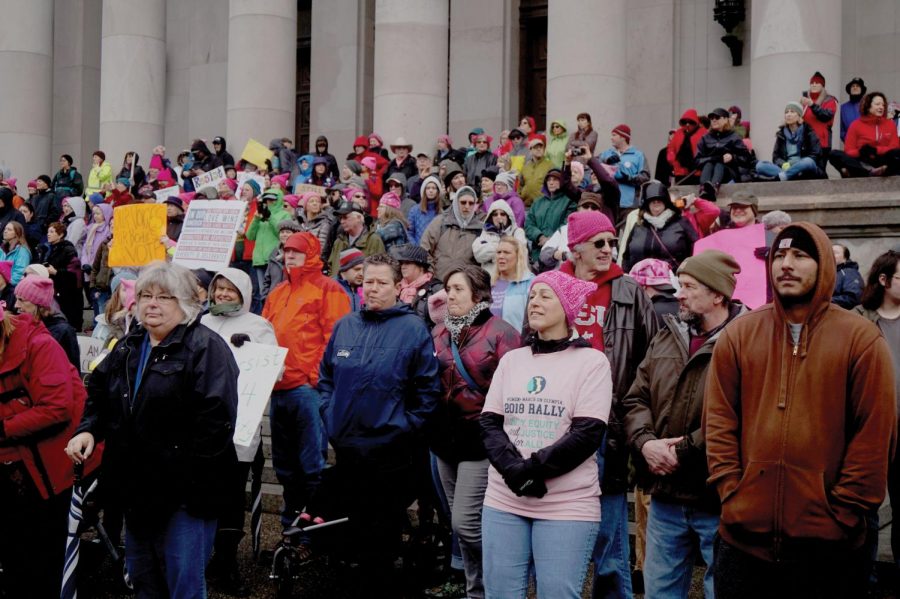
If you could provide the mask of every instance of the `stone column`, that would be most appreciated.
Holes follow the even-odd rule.
[[[36,0],[25,2],[14,0],[0,0],[0,13],[3,17],[4,29],[0,42],[0,78],[6,91],[0,111],[0,168],[18,178],[20,193],[25,194],[25,182],[41,174],[53,175],[57,167],[51,156],[51,138],[53,111],[53,0]]]
[[[352,151],[352,143],[357,135],[370,133],[372,129],[372,109],[374,34],[374,0],[329,0],[329,2],[312,2],[310,101],[310,151],[315,151],[315,139],[322,134],[329,139],[329,150],[341,162],[343,157]]]
[[[838,99],[843,85],[841,81],[842,26],[842,0],[753,0],[751,19],[751,94],[749,119],[752,123],[751,137],[759,159],[770,161],[775,132],[782,119],[787,101],[800,101],[802,90],[808,90],[809,78],[818,70],[826,79],[826,90]],[[839,141],[839,113],[835,119],[832,146]]]
[[[572,131],[577,125],[575,118],[579,112],[591,113],[593,129],[599,133],[598,148],[605,148],[608,134],[616,125],[626,121],[626,49],[627,43],[626,0],[548,0],[547,98],[547,123],[556,118],[564,118]]]
[[[295,0],[230,0],[229,11],[226,115],[227,141],[237,161],[247,139],[252,138],[266,145],[274,138],[287,136],[293,139],[295,135],[297,6]]]
[[[166,0],[104,0],[102,19],[100,121],[100,146],[115,170],[121,163],[126,151],[135,150],[142,156],[142,164],[146,169],[153,146],[163,144],[166,70]]]
[[[414,152],[423,151],[430,154],[434,149],[437,136],[446,132],[447,123],[449,8],[448,0],[431,0],[424,2],[413,0],[377,0],[375,10],[374,119],[374,130],[383,136],[386,146],[401,135],[414,145]]]

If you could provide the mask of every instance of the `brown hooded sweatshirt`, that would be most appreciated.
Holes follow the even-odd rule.
[[[787,237],[792,229],[803,228],[814,238],[819,256],[817,281],[798,344],[793,343],[783,305],[779,299],[729,323],[715,345],[707,383],[703,423],[706,437],[709,483],[715,485],[722,503],[720,533],[724,540],[746,552],[769,561],[802,557],[807,549],[833,546],[836,550],[860,547],[865,535],[864,513],[878,508],[885,495],[888,463],[894,447],[897,425],[892,364],[888,346],[877,327],[860,316],[830,303],[836,273],[830,240],[820,228],[807,222],[790,225],[779,237]]]

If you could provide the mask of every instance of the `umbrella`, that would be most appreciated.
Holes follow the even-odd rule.
[[[65,560],[60,599],[73,599],[77,598],[76,574],[79,557],[79,551],[80,539],[78,533],[79,526],[83,518],[83,506],[85,498],[96,488],[98,481],[94,480],[86,491],[81,484],[81,475],[84,467],[78,464],[75,471],[75,478],[72,491],[72,496],[68,521],[68,531],[65,552]]]
[[[261,503],[262,491],[262,477],[264,466],[264,459],[261,446],[251,466],[252,477],[251,484],[251,516],[250,523],[253,555],[255,559],[259,559],[260,545],[261,521],[262,508]]]

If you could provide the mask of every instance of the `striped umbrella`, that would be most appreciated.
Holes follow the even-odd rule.
[[[262,493],[262,478],[264,466],[264,458],[261,445],[251,465],[252,478],[251,483],[251,516],[250,523],[253,555],[255,560],[259,558],[260,548],[261,519],[262,509],[261,503]]]
[[[78,533],[78,529],[83,517],[83,505],[86,498],[96,487],[99,481],[95,480],[85,492],[81,483],[81,473],[79,468],[76,473],[72,491],[72,496],[68,521],[68,531],[65,552],[65,560],[60,599],[75,599],[77,595],[77,567],[79,559],[79,551],[80,539]]]

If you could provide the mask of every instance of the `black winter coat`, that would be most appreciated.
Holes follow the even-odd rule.
[[[698,234],[691,224],[679,214],[675,214],[665,224],[662,228],[657,230],[648,222],[639,220],[632,230],[624,256],[623,268],[627,273],[639,261],[648,258],[656,258],[666,261],[674,271],[684,259],[692,255],[694,242],[698,239]]]
[[[238,367],[226,342],[197,319],[191,323],[179,325],[157,346],[151,348],[140,387],[135,393],[134,386],[146,331],[139,326],[121,340],[90,376],[85,411],[77,432],[91,432],[97,441],[106,440],[103,468],[107,488],[125,511],[129,526],[144,531],[157,531],[181,505],[194,517],[216,518],[229,501],[230,483],[237,460],[232,440],[236,419],[238,395]]]
[[[719,131],[709,130],[699,141],[695,158],[695,163],[698,168],[702,168],[707,163],[711,162],[715,163],[723,162],[722,157],[726,154],[732,154],[733,160],[725,166],[735,171],[739,168],[745,168],[750,166],[750,152],[740,136],[733,131]]]
[[[35,210],[33,220],[41,225],[42,234],[46,234],[48,226],[51,222],[58,222],[62,212],[61,201],[50,189],[38,193],[30,200]]]
[[[65,352],[70,363],[80,372],[80,350],[77,339],[76,331],[62,314],[56,313],[42,319],[43,323],[53,337]]]

